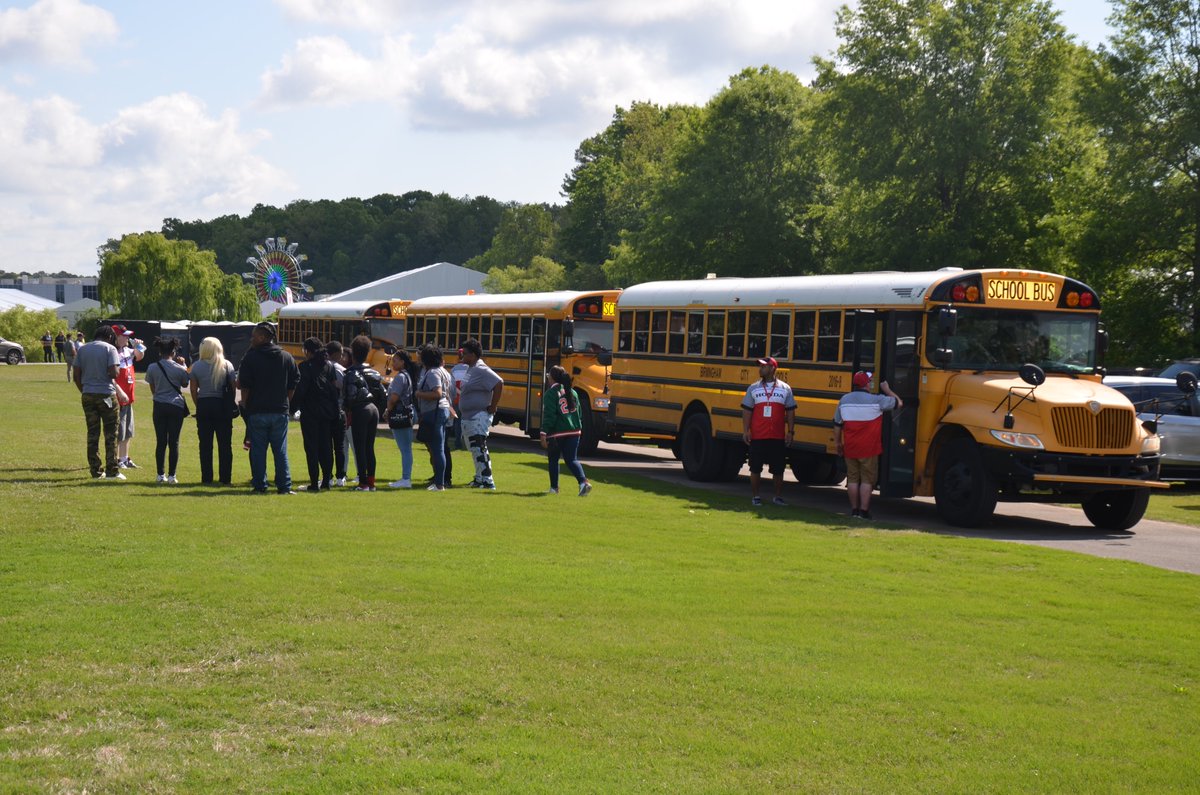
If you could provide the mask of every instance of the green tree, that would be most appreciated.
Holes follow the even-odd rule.
[[[489,273],[495,269],[516,266],[521,269],[530,267],[535,257],[546,257],[553,254],[555,243],[555,224],[549,209],[542,205],[512,205],[505,210],[488,250],[466,262],[464,266]]]
[[[701,117],[681,135],[671,153],[671,163],[662,170],[641,231],[627,231],[604,270],[619,285],[651,278],[697,278],[711,271],[725,276],[766,276],[805,273],[819,269],[815,223],[809,209],[820,199],[821,181],[811,129],[813,96],[793,75],[770,67],[744,70],[707,104]]]
[[[235,284],[218,269],[213,251],[199,250],[192,241],[169,240],[160,233],[128,234],[114,245],[112,241],[101,249],[99,292],[101,303],[112,306],[122,316],[133,319],[237,320],[257,318],[257,305],[249,312],[249,303],[253,302],[253,292],[248,285]]]
[[[673,105],[665,108],[651,103],[635,102],[627,109],[617,108],[612,121],[604,131],[584,141],[575,152],[576,166],[564,180],[563,193],[568,199],[560,234],[560,247],[566,260],[582,270],[580,279],[594,282],[598,274],[594,269],[611,257],[613,248],[620,243],[622,233],[637,232],[643,228],[657,186],[671,166],[670,153],[684,133],[701,115],[701,109],[694,106]]]
[[[490,293],[510,293],[551,291],[564,289],[566,281],[566,269],[561,265],[546,257],[535,255],[528,266],[511,265],[494,267],[489,270],[483,281],[483,288]]]
[[[1104,143],[1106,157],[1089,192],[1090,223],[1080,240],[1080,256],[1106,300],[1106,312],[1119,320],[1122,346],[1116,346],[1114,362],[1145,363],[1200,351],[1200,0],[1116,0],[1110,22],[1116,31],[1108,47],[1102,48],[1082,101]]]
[[[817,85],[824,98],[819,121],[836,189],[822,225],[840,270],[919,269],[946,266],[1040,266],[1049,249],[1038,244],[1042,221],[1053,209],[1050,185],[1060,177],[1053,118],[1063,93],[1072,48],[1049,2],[1042,0],[862,0],[855,8],[843,7],[836,22],[841,43],[833,60],[819,60]]]
[[[55,310],[49,309],[33,311],[21,306],[16,306],[0,313],[0,337],[12,341],[18,342],[24,347],[27,359],[31,361],[42,361],[42,351],[40,339],[47,330],[54,336],[68,330],[68,324],[56,314]]]

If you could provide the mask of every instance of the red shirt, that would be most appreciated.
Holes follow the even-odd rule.
[[[796,409],[796,404],[791,387],[783,381],[776,379],[769,382],[759,380],[748,387],[741,405],[743,409],[752,411],[750,430],[752,440],[771,439],[786,439],[786,411]]]

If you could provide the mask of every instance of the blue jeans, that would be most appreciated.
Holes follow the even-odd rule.
[[[282,494],[291,491],[291,480],[287,446],[288,418],[287,414],[254,414],[246,417],[251,446],[249,454],[253,489],[265,492],[268,488],[266,473],[266,456],[268,444],[272,448],[274,460],[276,490]]]
[[[435,413],[435,419],[433,423],[433,438],[427,445],[430,455],[431,465],[434,471],[434,485],[445,486],[446,455],[445,444],[445,434],[449,413],[448,409],[437,409]]]
[[[578,450],[580,442],[580,436],[563,436],[549,439],[547,448],[548,456],[550,484],[551,488],[557,490],[559,486],[559,461],[560,455],[568,469],[576,478],[581,485],[586,479],[582,465],[578,460]]]
[[[412,448],[414,433],[413,427],[401,429],[392,429],[392,434],[395,441],[400,452],[402,460],[402,479],[411,480],[413,463],[413,453]]]

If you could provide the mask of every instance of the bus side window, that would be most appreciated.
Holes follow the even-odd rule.
[[[505,350],[504,339],[504,322],[502,317],[491,317],[491,334],[490,339],[491,349],[497,352],[501,352]]]
[[[791,316],[790,312],[773,312],[771,316],[770,341],[768,354],[777,359],[788,359],[788,347],[790,335]]]
[[[668,318],[668,312],[664,310],[657,310],[652,313],[651,342],[651,353],[664,353],[666,350],[666,342]]]
[[[812,361],[815,348],[815,312],[811,310],[797,311],[795,315],[792,358],[797,361]]]
[[[681,311],[670,311],[668,352],[672,354],[683,354],[685,347],[686,326],[687,318],[686,314]]]
[[[745,349],[746,311],[728,311],[726,347],[725,353],[727,357],[743,358]]]
[[[481,335],[480,328],[480,318],[476,314],[469,317],[469,336],[479,341]]]
[[[722,310],[709,310],[707,316],[707,356],[722,356],[724,352],[724,341],[726,313]]]
[[[687,323],[687,353],[690,355],[700,355],[703,353],[704,335],[704,313],[693,311],[688,314]]]
[[[817,357],[818,361],[835,362],[839,361],[841,341],[842,314],[840,310],[829,310],[819,312]]]
[[[757,359],[767,355],[768,312],[763,311],[752,311],[749,313],[748,346],[747,354],[750,358]]]
[[[629,352],[632,350],[633,332],[633,311],[625,310],[619,313],[618,326],[618,335],[617,350],[623,352]]]
[[[531,318],[527,317],[522,317],[520,321],[520,352],[528,354],[530,350],[531,328]]]
[[[505,319],[504,346],[504,350],[510,353],[514,353],[518,351],[518,333],[519,319],[515,317],[509,317]]]
[[[650,321],[649,312],[645,310],[635,312],[634,352],[648,352],[649,348],[649,327]]]

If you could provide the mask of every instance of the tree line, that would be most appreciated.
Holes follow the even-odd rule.
[[[835,54],[818,61],[811,85],[770,65],[743,70],[703,106],[634,103],[616,110],[609,126],[581,143],[562,186],[563,206],[528,205],[416,192],[340,201],[299,202],[206,221],[165,220],[161,236],[212,251],[222,271],[238,274],[254,243],[279,233],[300,242],[314,269],[312,284],[322,294],[442,260],[486,271],[486,286],[495,291],[621,286],[651,279],[932,269],[946,266],[1042,269],[1078,277],[1100,292],[1113,345],[1112,364],[1150,364],[1200,350],[1200,0],[1114,0],[1111,41],[1093,50],[1072,41],[1045,0],[863,0],[837,14]]]

